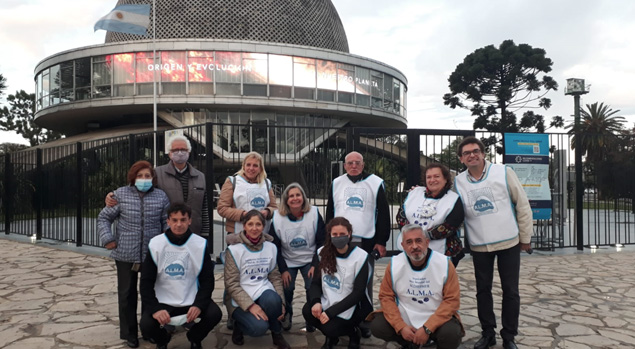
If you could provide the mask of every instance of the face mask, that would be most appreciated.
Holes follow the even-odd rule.
[[[135,184],[136,187],[139,191],[143,192],[147,192],[152,186],[152,179],[136,179]]]
[[[188,161],[189,157],[189,153],[184,151],[179,151],[171,153],[171,160],[175,163],[181,165],[179,164],[184,164]]]
[[[344,248],[348,244],[350,239],[349,236],[339,236],[337,237],[331,237],[331,241],[333,245],[334,245],[336,249],[340,249]]]

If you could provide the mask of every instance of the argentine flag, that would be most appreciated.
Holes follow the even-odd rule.
[[[147,4],[127,4],[117,6],[108,14],[97,21],[94,27],[94,31],[100,29],[108,31],[118,32],[141,35],[145,35],[150,22],[149,16],[151,8],[151,5]]]

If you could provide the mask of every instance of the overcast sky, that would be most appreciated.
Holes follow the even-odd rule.
[[[564,95],[566,78],[584,78],[591,91],[582,97],[583,105],[601,101],[620,111],[632,128],[635,119],[635,0],[561,0],[557,1],[535,0],[480,0],[464,1],[394,0],[390,1],[364,0],[332,0],[345,27],[351,53],[381,61],[402,71],[408,79],[408,123],[410,128],[471,129],[473,119],[466,110],[453,110],[443,104],[442,95],[449,92],[447,79],[464,57],[479,48],[492,44],[497,46],[506,39],[544,49],[554,63],[550,75],[559,83],[559,90],[546,95],[552,99],[552,108],[541,113],[548,119],[555,114],[570,120],[573,113],[573,97]],[[0,6],[0,72],[8,79],[8,94],[20,89],[34,93],[33,71],[38,62],[49,56],[65,50],[104,43],[105,31],[92,32],[94,23],[116,5],[116,0],[3,0]],[[21,137],[0,131],[1,142],[24,142]]]

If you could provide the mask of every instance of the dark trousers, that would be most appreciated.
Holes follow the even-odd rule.
[[[245,335],[252,337],[258,337],[263,336],[268,329],[273,333],[278,334],[282,332],[281,322],[278,319],[282,313],[282,309],[283,301],[279,295],[273,290],[265,290],[255,302],[260,306],[267,316],[268,320],[258,319],[250,312],[242,310],[240,307],[235,308],[232,314],[233,319],[237,322],[233,326],[238,326]]]
[[[310,303],[306,303],[302,308],[302,312],[307,324],[315,327],[321,331],[325,337],[333,338],[343,336],[349,336],[354,333],[356,326],[357,328],[362,320],[361,310],[359,306],[356,307],[354,312],[350,319],[343,319],[337,316],[333,316],[326,324],[322,324],[318,318],[315,318],[311,312],[311,307]]]
[[[454,349],[458,348],[462,341],[463,332],[462,327],[457,318],[453,317],[451,319],[436,330],[436,331],[429,336],[435,340],[438,349]],[[401,335],[397,334],[393,327],[388,322],[385,318],[383,313],[375,313],[375,316],[370,325],[371,331],[374,336],[387,342],[393,341],[398,343],[404,347],[416,347],[413,343],[405,340]]]
[[[187,333],[188,340],[193,343],[201,343],[208,334],[220,321],[222,317],[222,311],[212,300],[206,309],[201,309],[200,321],[192,326]],[[157,320],[153,318],[153,314],[147,310],[142,316],[140,325],[143,333],[148,337],[154,339],[158,346],[167,344],[170,339],[170,334],[161,326]],[[190,307],[173,307],[162,303],[162,307],[169,313],[171,317],[186,314]]]
[[[505,340],[512,340],[518,334],[518,323],[520,307],[519,284],[520,258],[520,244],[511,248],[503,250],[490,252],[471,252],[473,259],[475,274],[477,293],[476,295],[478,315],[482,330],[482,335],[495,335],[496,321],[494,310],[492,291],[492,287],[494,267],[494,262],[496,258],[503,296],[502,299],[502,324],[501,337]]]
[[[138,338],[137,304],[138,294],[137,288],[138,272],[132,271],[131,269],[134,263],[119,261],[115,261],[117,272],[118,305],[120,332],[120,338],[125,340]]]
[[[311,283],[311,279],[308,274],[312,266],[310,263],[300,267],[289,267],[288,272],[290,273],[291,279],[289,287],[284,288],[285,304],[285,310],[292,318],[293,314],[293,309],[292,304],[297,276],[298,272],[301,273],[303,278],[305,287],[306,301],[309,302],[309,291]]]

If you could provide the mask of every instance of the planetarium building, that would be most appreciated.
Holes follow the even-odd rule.
[[[68,50],[45,58],[35,68],[36,96],[36,122],[43,127],[63,132],[70,136],[97,130],[105,131],[129,125],[152,125],[155,95],[159,123],[165,128],[174,128],[210,122],[219,125],[226,124],[330,127],[361,126],[406,127],[407,79],[395,68],[371,59],[350,54],[344,29],[331,0],[302,1],[298,0],[184,1],[156,0],[156,33],[151,22],[146,36],[107,32],[105,44]],[[214,127],[222,151],[231,153],[249,142],[239,128]],[[116,5],[152,3],[151,0],[121,0]],[[274,141],[272,146],[285,146],[283,141]],[[264,135],[269,139],[275,139],[278,135]]]

